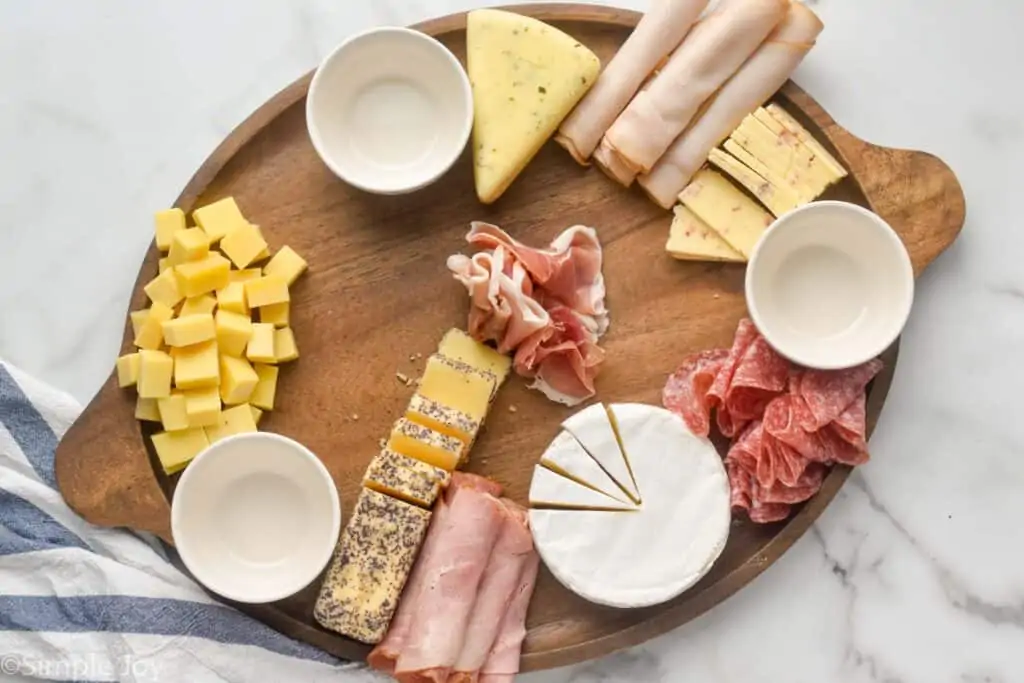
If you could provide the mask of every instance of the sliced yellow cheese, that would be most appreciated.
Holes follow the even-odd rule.
[[[476,190],[481,203],[491,203],[498,199],[539,150],[596,80],[601,66],[597,56],[574,38],[538,20],[510,12],[484,9],[470,12],[467,17],[467,52],[468,72],[473,90],[474,109],[473,152]]]
[[[468,445],[473,443],[480,426],[480,421],[461,411],[449,407],[416,393],[411,399],[405,414],[406,419],[430,428],[443,434],[457,438]]]
[[[679,196],[681,202],[700,219],[710,227],[734,249],[748,259],[760,237],[773,220],[771,215],[759,206],[720,174],[708,169],[701,169]]]
[[[674,209],[674,216],[670,229],[670,234],[665,249],[672,257],[681,260],[719,261],[728,262],[746,262],[744,256],[731,247],[705,223],[684,206],[678,204]]]
[[[363,486],[421,507],[432,507],[443,486],[447,484],[450,474],[445,470],[389,449],[385,447],[371,462],[364,475]]]
[[[184,430],[171,432],[163,432],[153,435],[152,442],[165,473],[169,475],[184,469],[190,461],[209,446],[208,438],[202,428],[192,428]]]
[[[793,190],[799,194],[805,203],[814,200],[824,189],[828,182],[814,173],[807,165],[813,156],[805,148],[802,155],[794,146],[787,145],[751,115],[747,115],[729,138],[737,143],[783,179]]]
[[[766,108],[757,110],[754,115],[772,130],[779,130],[773,125],[772,120],[776,121],[812,151],[817,159],[825,165],[836,180],[845,177],[849,174],[839,161],[825,149],[823,145],[816,139],[787,112],[776,104],[769,104]]]
[[[461,440],[403,418],[396,422],[385,447],[400,453],[448,471],[454,470],[459,464],[466,446]]]
[[[438,354],[467,364],[479,370],[492,373],[499,385],[505,380],[509,373],[512,361],[511,357],[500,353],[496,350],[472,338],[468,333],[456,328],[452,328],[444,335],[438,349]]]
[[[314,618],[326,628],[365,643],[374,644],[383,638],[389,626],[429,525],[431,512],[364,487],[357,500],[353,514],[343,531],[314,608]]]
[[[767,166],[733,139],[728,139],[723,142],[724,150],[776,187],[788,188],[789,192],[797,197],[798,206],[805,204],[813,199],[809,189],[798,187],[791,184],[786,180],[784,173],[779,173]]]
[[[471,419],[483,422],[491,401],[497,389],[497,381],[493,374],[480,371],[464,363],[454,361],[443,356],[435,355],[429,358],[419,388],[419,395],[469,415]]]
[[[708,161],[725,173],[755,196],[776,217],[798,207],[801,203],[799,196],[788,186],[776,186],[728,153],[718,149],[712,149]]]

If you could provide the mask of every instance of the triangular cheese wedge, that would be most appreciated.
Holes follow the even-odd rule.
[[[708,161],[746,189],[777,217],[800,206],[800,198],[787,186],[777,186],[725,151],[715,148],[710,152]]]
[[[641,503],[641,494],[638,490],[630,471],[628,463],[622,451],[606,410],[602,404],[594,404],[575,414],[562,423],[562,427],[576,438],[590,456],[611,478],[628,497],[636,503]]]
[[[772,216],[719,173],[706,168],[699,171],[679,196],[680,201],[711,228],[734,249],[748,258],[760,237],[773,220]]]
[[[635,506],[620,502],[590,488],[583,486],[540,465],[536,465],[529,493],[529,500],[531,507],[543,507],[563,509],[586,510],[628,511],[634,510]]]
[[[665,247],[666,251],[674,258],[681,260],[718,261],[731,262],[743,262],[747,259],[731,247],[706,224],[684,206],[678,204],[674,209],[675,215],[670,228],[670,235]]]
[[[631,504],[628,498],[601,467],[596,463],[569,432],[562,431],[555,438],[541,457],[541,464],[554,472],[599,492],[624,504]]]
[[[596,55],[572,37],[535,19],[499,10],[477,10],[469,13],[467,19],[467,52],[468,72],[473,89],[474,109],[473,153],[476,190],[481,203],[491,203],[497,200],[540,149],[595,81],[600,70],[600,62]]]

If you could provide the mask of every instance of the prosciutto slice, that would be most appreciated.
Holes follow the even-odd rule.
[[[789,0],[722,0],[717,8],[696,24],[663,68],[651,81],[649,86],[639,92],[606,132],[600,144],[637,173],[649,172],[673,142],[689,125],[702,105],[732,76],[782,20],[789,8]]]
[[[726,139],[745,117],[762,104],[783,85],[815,43],[824,26],[815,13],[800,2],[791,2],[783,21],[754,53],[718,91],[692,124],[672,144],[649,173],[640,176],[637,181],[652,199],[666,209],[671,208],[680,193],[707,159],[712,149]]]
[[[512,680],[519,671],[522,645],[526,635],[526,617],[536,583],[540,561],[539,555],[534,551],[529,556],[522,570],[516,590],[500,627],[496,641],[490,651],[481,672],[480,683],[501,683]]]
[[[562,123],[555,137],[556,142],[566,148],[579,163],[586,164],[601,138],[641,85],[670,52],[676,48],[707,5],[709,0],[655,0],[626,41],[605,68],[585,97]]]
[[[459,655],[466,636],[466,628],[476,599],[478,586],[502,527],[505,514],[503,505],[490,494],[468,485],[454,489],[437,550],[429,556],[430,563],[423,568],[421,585],[416,593],[414,616],[411,620],[395,668],[394,676],[402,683],[445,683]]]
[[[506,513],[501,533],[493,549],[481,582],[471,616],[466,631],[466,638],[448,683],[473,683],[476,679],[498,637],[505,616],[516,593],[522,573],[532,555],[534,548],[525,510],[511,500],[501,499]]]

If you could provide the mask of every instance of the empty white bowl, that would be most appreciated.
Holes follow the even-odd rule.
[[[372,29],[347,39],[327,57],[314,74],[307,96],[306,117],[311,142],[324,163],[341,179],[358,188],[380,194],[399,194],[422,188],[443,175],[460,156],[470,136],[473,119],[472,93],[468,76],[456,57],[438,41],[415,30],[391,27]]]
[[[289,438],[269,433],[248,433],[229,437],[216,443],[196,457],[181,476],[173,497],[171,517],[173,539],[182,561],[197,580],[216,593],[237,602],[260,603],[276,601],[292,595],[312,583],[330,559],[340,532],[341,516],[338,492],[328,471],[312,452]]]
[[[782,355],[801,365],[822,369],[837,369],[855,366],[880,354],[899,336],[908,318],[913,300],[914,280],[910,256],[896,232],[879,216],[857,205],[835,201],[810,203],[778,218],[764,234],[752,253],[747,269],[745,283],[746,301],[753,321],[768,343]]]

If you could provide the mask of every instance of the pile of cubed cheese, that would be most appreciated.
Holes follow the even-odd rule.
[[[120,357],[116,363],[119,386],[137,388],[136,419],[161,423],[164,430],[153,435],[152,443],[166,474],[178,472],[210,444],[233,434],[256,431],[262,412],[274,408],[279,363],[295,360],[299,355],[290,321],[290,287],[307,268],[306,262],[287,245],[273,255],[258,226],[248,223],[231,196],[192,211],[195,227],[187,227],[185,212],[176,208],[156,213],[156,245],[166,255],[159,261],[159,275],[144,287],[151,307],[130,313],[137,351]]]

